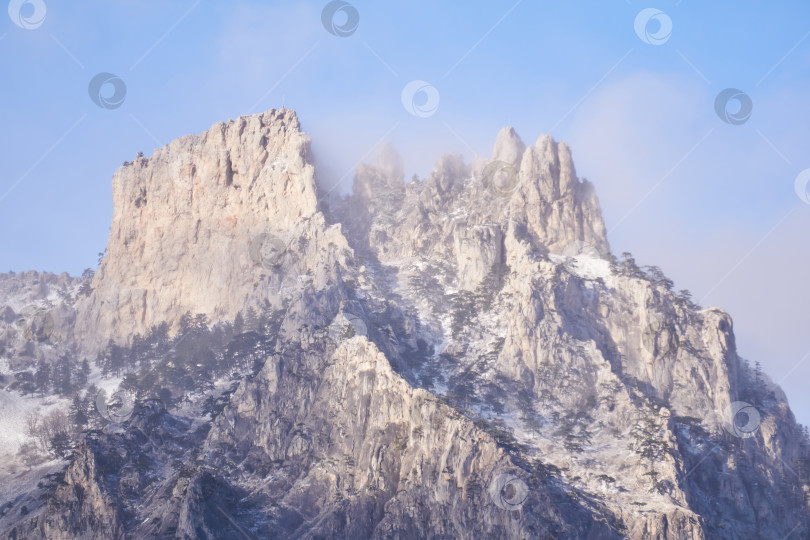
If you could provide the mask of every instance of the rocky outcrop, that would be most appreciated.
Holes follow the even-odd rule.
[[[506,230],[511,227],[543,250],[558,254],[574,246],[586,246],[602,254],[610,253],[599,206],[591,183],[577,179],[569,148],[564,143],[558,144],[547,136],[540,137],[536,145],[527,148],[512,128],[505,128],[498,134],[491,161],[477,159],[470,167],[458,156],[443,156],[427,179],[406,184],[404,191],[398,188],[396,182],[380,180],[391,177],[390,167],[380,164],[360,166],[355,182],[355,195],[348,205],[337,207],[336,212],[349,236],[358,240],[353,248],[391,261],[429,254],[456,262],[460,288],[474,290],[502,257],[502,242]],[[397,162],[388,149],[384,162]]]
[[[453,247],[456,257],[456,265],[458,269],[459,286],[464,289],[472,290],[481,283],[490,272],[501,264],[503,256],[503,232],[499,226],[492,224],[487,224],[464,228],[457,228],[454,232],[454,240]]]
[[[388,282],[361,290],[371,298],[384,294],[402,315],[395,343],[380,336],[378,342],[406,379],[439,395],[484,421],[503,424],[523,448],[523,456],[536,458],[565,471],[568,485],[601,501],[630,538],[721,538],[778,537],[807,526],[806,480],[791,473],[801,462],[807,438],[787,436],[776,453],[765,419],[748,434],[735,430],[735,403],[752,401],[758,416],[783,419],[786,408],[780,390],[757,389],[752,372],[737,355],[730,316],[718,308],[704,310],[670,290],[672,285],[658,270],[641,270],[631,260],[619,261],[610,254],[599,207],[590,184],[577,178],[568,146],[541,135],[534,147],[525,147],[512,129],[500,131],[491,160],[475,160],[470,167],[452,155],[441,159],[428,179],[407,184],[404,195],[383,191],[371,205],[351,198],[334,211],[344,225],[351,245],[379,272],[394,268]],[[754,487],[770,483],[773,474],[787,480],[791,494],[762,498]],[[723,472],[723,488],[712,477],[711,469]],[[780,514],[787,525],[776,525],[773,514]],[[787,419],[788,431],[795,432],[795,422]],[[352,216],[364,212],[360,225]],[[435,345],[426,350],[419,343]]]
[[[325,331],[304,331],[299,343],[271,357],[253,380],[243,382],[222,414],[215,419],[203,443],[206,426],[196,429],[151,402],[140,408],[123,432],[113,426],[91,436],[78,450],[61,484],[40,517],[27,529],[26,538],[203,538],[210,537],[281,538],[399,538],[432,537],[479,538],[485,533],[497,537],[620,538],[613,524],[565,491],[539,460],[528,465],[498,445],[491,435],[423,389],[414,389],[392,370],[387,358],[362,335],[333,343]]]
[[[90,439],[83,442],[76,452],[64,478],[64,483],[57,488],[56,492],[49,500],[49,510],[38,523],[38,530],[29,532],[26,536],[31,537],[35,534],[44,538],[59,540],[78,538],[120,538],[124,536],[120,506],[104,491],[105,475],[118,475],[121,462],[112,455],[102,455],[98,448],[92,448],[94,442]]]
[[[281,290],[302,273],[315,281],[326,279],[322,273],[334,269],[333,246],[345,245],[338,231],[327,227],[319,211],[308,137],[302,133],[294,111],[272,110],[265,113],[218,124],[202,134],[183,137],[158,150],[149,158],[140,157],[119,169],[113,177],[114,214],[106,253],[92,283],[93,294],[79,304],[79,316],[76,326],[76,337],[86,344],[98,346],[109,339],[124,343],[162,321],[174,325],[185,312],[206,314],[211,322],[232,319],[249,305],[267,302],[278,307],[282,302]]]
[[[250,476],[239,472],[241,468],[265,470],[268,480],[252,491],[252,497],[266,501],[271,536],[286,537],[408,538],[427,537],[478,538],[485,535],[514,538],[549,535],[560,537],[618,537],[609,525],[596,518],[541,476],[527,475],[489,435],[424,390],[414,389],[394,372],[384,354],[360,335],[333,345],[324,343],[324,335],[303,335],[301,345],[268,360],[256,380],[242,385],[227,408],[214,424],[207,443],[207,455],[225,475],[246,486],[256,481]],[[532,488],[515,503],[516,513],[494,503],[488,489],[509,473]],[[335,351],[325,358],[323,350]]]

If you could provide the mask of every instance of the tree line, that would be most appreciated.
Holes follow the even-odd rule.
[[[123,377],[120,387],[136,395],[138,399],[158,398],[167,408],[186,398],[190,392],[208,392],[219,378],[235,378],[255,373],[272,352],[285,310],[272,310],[269,305],[260,311],[249,307],[229,322],[210,324],[206,315],[186,313],[179,321],[177,334],[170,336],[170,325],[163,323],[154,326],[144,335],[136,336],[128,347],[111,342],[96,356],[94,363],[104,378]],[[19,451],[28,462],[39,460],[44,453],[56,457],[65,457],[71,453],[83,430],[101,428],[105,421],[96,409],[95,402],[100,390],[93,384],[87,384],[91,377],[91,363],[85,358],[79,361],[69,354],[64,354],[54,363],[40,359],[34,371],[19,372],[12,387],[23,394],[59,395],[71,399],[69,410],[54,409],[44,414],[38,409],[28,412],[25,431],[30,440]]]

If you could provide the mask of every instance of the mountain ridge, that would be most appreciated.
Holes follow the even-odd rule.
[[[612,256],[593,184],[578,178],[569,147],[544,134],[528,147],[511,127],[498,132],[491,159],[443,155],[427,178],[405,183],[401,158],[389,147],[380,148],[375,163],[358,166],[352,195],[320,202],[309,142],[294,111],[272,111],[217,124],[201,135],[183,137],[117,171],[113,181],[115,209],[108,248],[97,273],[62,307],[65,331],[40,348],[108,353],[111,342],[125,349],[127,382],[139,398],[131,418],[80,437],[62,480],[28,518],[0,519],[4,537],[80,538],[85,536],[202,538],[222,535],[312,537],[421,537],[730,538],[777,537],[808,533],[808,441],[779,391],[771,388],[737,355],[731,317],[720,308],[699,309],[658,270],[639,268],[630,256]],[[234,372],[208,382],[197,367],[223,363]],[[265,322],[240,331],[257,312],[267,314]],[[739,402],[750,406],[746,425],[738,423]],[[10,349],[30,338],[7,332]],[[226,364],[248,350],[244,368]],[[206,344],[225,333],[224,346]]]

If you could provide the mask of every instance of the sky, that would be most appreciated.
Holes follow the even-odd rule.
[[[570,144],[579,175],[596,184],[613,253],[632,252],[639,264],[657,265],[704,306],[722,306],[733,316],[739,354],[762,366],[784,388],[798,420],[810,425],[810,243],[810,205],[802,172],[810,167],[810,4],[803,0],[778,2],[666,0],[653,4],[636,0],[443,2],[412,0],[329,2],[153,0],[11,0],[7,17],[0,17],[0,108],[5,129],[0,130],[0,269],[79,273],[94,265],[107,240],[112,213],[111,178],[117,167],[141,150],[145,155],[183,134],[202,132],[219,121],[282,106],[295,109],[312,142],[319,183],[346,192],[358,163],[371,160],[378,144],[389,141],[404,157],[407,175],[427,176],[442,153],[489,156],[498,129],[511,124],[529,145],[545,132]]]

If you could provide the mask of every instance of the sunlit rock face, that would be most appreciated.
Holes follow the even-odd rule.
[[[80,305],[76,335],[90,345],[106,343],[106,338],[125,343],[155,324],[166,322],[174,325],[185,312],[208,314],[210,321],[230,320],[248,305],[258,305],[266,301],[280,306],[286,280],[311,271],[315,283],[334,279],[323,274],[331,272],[346,245],[336,228],[328,229],[318,208],[313,166],[310,161],[310,143],[292,110],[272,110],[265,113],[217,124],[203,134],[182,137],[155,151],[154,155],[122,166],[113,177],[114,214],[106,254],[92,283],[92,295]]]
[[[719,308],[701,309],[672,288],[663,274],[612,257],[593,185],[577,176],[569,147],[545,135],[528,147],[511,127],[500,130],[490,159],[443,155],[427,178],[405,182],[403,161],[390,146],[381,148],[373,163],[358,167],[352,195],[323,205],[315,181],[308,141],[294,113],[282,109],[219,124],[201,135],[184,137],[118,170],[113,180],[115,212],[106,254],[98,271],[74,305],[75,322],[60,322],[63,345],[86,350],[114,341],[124,345],[159,322],[176,326],[186,312],[206,314],[209,322],[229,321],[249,307],[271,307],[279,320],[260,347],[252,346],[256,369],[185,397],[173,406],[142,396],[130,420],[84,436],[66,466],[63,480],[26,516],[0,517],[0,530],[6,538],[667,538],[804,538],[808,533],[807,442],[778,388],[752,372],[737,355],[731,318]],[[728,416],[749,401],[757,412],[756,423]],[[21,307],[0,309],[2,324],[12,325]]]

